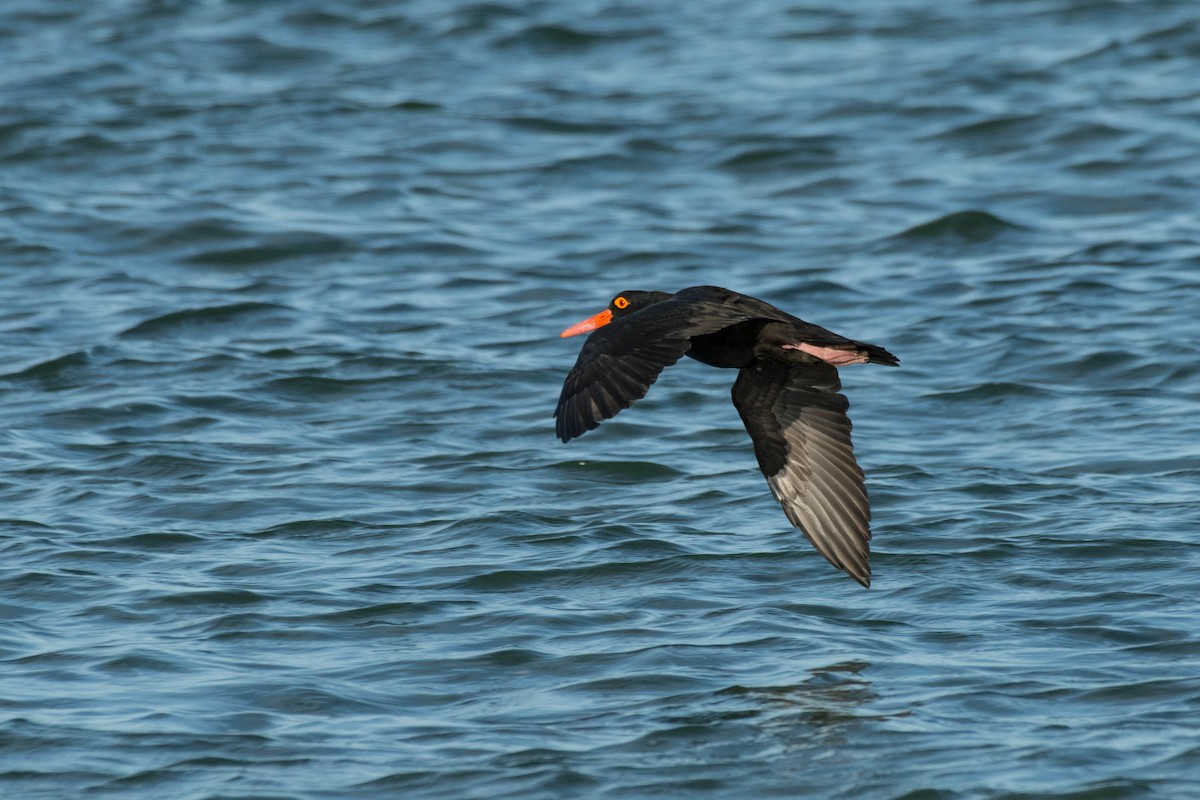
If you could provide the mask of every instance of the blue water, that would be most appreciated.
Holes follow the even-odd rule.
[[[1191,2],[1090,0],[625,3],[609,2],[206,3],[14,0],[0,7],[0,342],[0,796],[15,798],[877,798],[891,800],[1200,798],[1200,89],[1200,7]],[[627,288],[674,290],[699,283],[725,285],[897,354],[903,366],[842,369],[874,512],[874,585],[867,591],[825,563],[788,524],[767,490],[728,394],[733,374],[691,362],[672,367],[638,406],[567,446],[555,440],[551,410],[580,343],[556,335]]]

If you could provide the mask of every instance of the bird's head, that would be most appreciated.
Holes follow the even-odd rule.
[[[664,292],[631,290],[619,293],[612,299],[607,308],[595,315],[568,328],[561,333],[560,337],[564,338],[593,331],[611,322],[669,298],[670,294]]]

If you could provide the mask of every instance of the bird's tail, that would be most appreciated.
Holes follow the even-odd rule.
[[[899,359],[884,348],[875,345],[864,343],[857,343],[860,349],[860,353],[865,353],[867,357],[867,362],[893,366],[899,366]]]

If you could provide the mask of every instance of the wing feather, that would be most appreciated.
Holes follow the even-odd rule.
[[[665,368],[677,362],[689,350],[691,337],[711,333],[750,318],[748,310],[724,306],[721,302],[681,297],[657,303],[631,315],[617,319],[593,332],[586,341],[574,366],[566,378],[554,413],[557,434],[564,443],[592,429],[643,397]]]
[[[753,441],[759,464],[773,493],[788,518],[829,562],[867,587],[870,583],[869,545],[870,537],[870,514],[863,474],[854,457],[850,433],[852,426],[847,414],[848,402],[841,393],[836,369],[828,364],[761,360],[741,370],[733,389],[733,400]]]

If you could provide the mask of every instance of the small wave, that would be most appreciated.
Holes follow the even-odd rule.
[[[11,531],[34,532],[44,532],[53,531],[52,527],[33,520],[14,518],[0,518],[0,527],[5,528]]]
[[[464,660],[475,663],[504,668],[515,668],[545,660],[549,657],[541,652],[527,648],[511,647],[480,654]]]
[[[148,319],[120,333],[121,338],[153,338],[183,334],[193,334],[198,330],[241,326],[252,320],[260,320],[264,316],[292,310],[286,306],[270,303],[250,302],[181,310]]]
[[[978,243],[991,241],[1010,232],[1027,230],[1025,227],[1008,221],[1000,217],[981,210],[965,210],[944,215],[931,221],[913,226],[891,237],[890,240],[942,243],[949,241],[968,243]]]
[[[178,673],[187,671],[186,667],[180,663],[137,652],[133,652],[112,658],[98,663],[93,668],[101,672],[114,673]]]
[[[444,106],[436,102],[414,99],[408,99],[394,104],[390,107],[396,110],[414,112],[419,112],[436,111],[441,110]]]
[[[557,24],[532,25],[515,34],[500,39],[495,43],[498,48],[524,48],[548,54],[581,52],[602,44],[663,35],[660,29],[637,29],[602,32],[585,31],[569,26]]]
[[[566,472],[574,477],[585,477],[590,480],[613,484],[639,483],[674,480],[683,476],[683,472],[655,462],[637,461],[596,461],[572,460],[551,465],[554,470]]]
[[[200,243],[208,242],[215,243],[226,243],[247,235],[246,231],[230,220],[220,217],[205,217],[194,219],[189,219],[178,224],[162,225],[148,229],[146,244],[153,247],[170,248],[182,246],[195,246]]]
[[[1125,129],[1102,123],[1088,121],[1072,125],[1066,130],[1049,138],[1048,143],[1063,146],[1080,147],[1097,143],[1117,141],[1128,136],[1130,132]]]
[[[1031,134],[1046,124],[1040,115],[1031,114],[1025,115],[1001,116],[956,126],[925,138],[935,141],[942,140],[962,144],[973,150],[978,149],[992,152],[1015,148],[1020,144],[1026,142]]]
[[[314,376],[299,376],[273,380],[266,384],[266,388],[276,397],[296,401],[321,401],[360,393],[364,388],[381,381],[371,380],[351,380]]]
[[[445,617],[447,612],[476,607],[477,603],[467,600],[439,600],[435,601],[398,602],[388,602],[312,616],[313,621],[327,622],[350,626],[369,627],[379,625],[394,625],[402,621],[407,622],[434,617]]]
[[[285,72],[314,67],[331,59],[331,53],[322,49],[280,44],[257,34],[224,39],[214,43],[214,51],[225,56],[223,60],[226,66],[239,72],[254,74],[265,74],[278,71]]]
[[[499,119],[498,121],[515,128],[537,132],[548,133],[591,135],[601,135],[618,133],[624,130],[625,126],[609,121],[596,120],[580,121],[557,118],[534,116],[517,116]]]
[[[653,693],[674,693],[692,691],[699,691],[707,687],[708,683],[705,679],[682,675],[665,673],[652,673],[638,672],[628,675],[590,679],[566,686],[563,690],[573,692],[610,694],[616,692]]]
[[[351,534],[378,530],[378,526],[352,519],[334,518],[306,519],[277,524],[259,531],[248,532],[244,535],[256,538],[273,538],[277,537],[298,538],[319,538],[330,537],[340,540]]]
[[[155,597],[152,601],[154,605],[165,606],[176,606],[221,607],[253,605],[270,601],[272,598],[266,595],[248,590],[236,589],[211,589],[179,592]]]
[[[125,147],[119,140],[97,133],[87,133],[68,137],[49,143],[41,143],[0,155],[0,162],[19,162],[44,160],[58,162],[76,159],[85,160],[95,160],[118,156],[124,151]]]
[[[609,561],[586,566],[540,569],[501,569],[473,576],[456,582],[452,588],[483,592],[510,592],[524,590],[532,586],[569,586],[594,583],[603,584],[625,584],[631,581],[648,581],[702,572],[708,568],[708,562],[712,557],[699,555],[681,555],[638,561]]]
[[[154,453],[138,459],[122,467],[123,473],[131,477],[146,479],[199,479],[212,474],[219,466],[218,462],[190,457],[161,453]]]
[[[604,546],[600,550],[608,560],[618,560],[624,558],[639,557],[645,559],[659,557],[666,558],[691,554],[690,549],[671,541],[652,538],[634,538],[615,542]]]
[[[986,382],[965,389],[931,393],[924,396],[929,399],[936,399],[954,402],[982,403],[997,402],[1013,398],[1039,398],[1052,396],[1051,392],[1028,384],[1012,382]]]
[[[350,248],[350,243],[339,237],[314,232],[289,232],[265,237],[258,243],[239,247],[206,249],[184,258],[185,263],[201,266],[226,267],[243,267],[273,264],[282,261],[328,256],[342,252]]]
[[[272,691],[263,692],[256,690],[254,694],[254,703],[258,708],[277,713],[295,715],[340,716],[352,714],[379,713],[380,709],[375,704],[349,696],[345,693],[309,687],[282,686]]]
[[[77,351],[72,353],[37,363],[22,370],[4,375],[0,375],[0,379],[9,380],[34,380],[52,383],[63,381],[73,372],[78,369],[90,365],[91,357],[87,352]]]
[[[722,169],[743,174],[755,174],[768,173],[784,175],[793,174],[795,170],[805,170],[830,166],[838,163],[838,150],[831,137],[794,137],[792,138],[768,139],[758,142],[749,142],[735,154],[720,161],[717,166]]]
[[[177,552],[188,546],[203,544],[206,540],[203,536],[181,532],[154,532],[150,533],[141,533],[109,539],[102,542],[105,547],[124,549]]]
[[[381,247],[377,252],[382,255],[402,254],[409,258],[415,254],[424,256],[439,257],[445,257],[455,259],[480,259],[487,255],[487,251],[461,242],[433,239],[428,239],[415,236],[404,240],[403,245]]]

